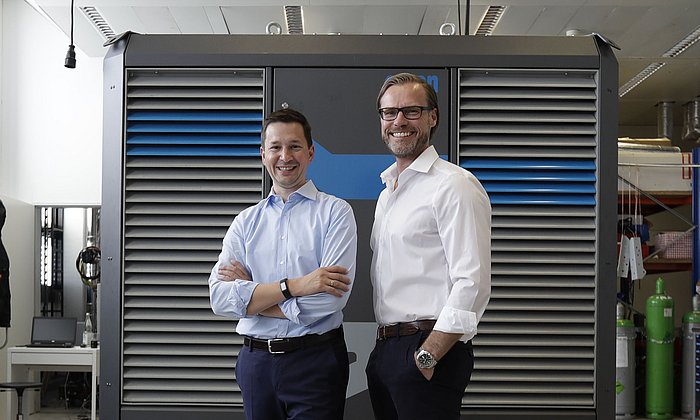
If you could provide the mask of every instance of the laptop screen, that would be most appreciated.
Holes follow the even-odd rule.
[[[76,332],[76,318],[46,317],[33,317],[32,337],[31,344],[54,344],[61,345],[67,343],[74,344]]]

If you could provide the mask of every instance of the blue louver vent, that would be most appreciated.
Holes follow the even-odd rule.
[[[262,126],[262,112],[237,110],[227,111],[204,111],[167,110],[163,111],[132,111],[127,116],[127,156],[259,156],[260,138],[259,134]]]
[[[490,196],[492,204],[510,204],[583,205],[587,206],[595,204],[595,161],[585,159],[484,159],[466,158],[460,160],[460,165],[474,173],[484,186]]]

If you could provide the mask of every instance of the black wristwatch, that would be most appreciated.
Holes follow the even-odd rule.
[[[424,369],[430,369],[436,367],[437,361],[431,353],[423,348],[419,348],[415,354],[415,358],[417,362],[419,368]]]
[[[283,278],[285,279],[280,280],[280,288],[283,295],[286,299],[289,299],[293,297],[293,296],[289,290],[288,283],[287,284],[288,278]]]

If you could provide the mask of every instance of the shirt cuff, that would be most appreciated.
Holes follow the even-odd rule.
[[[462,334],[460,341],[466,342],[473,338],[477,332],[477,320],[476,313],[469,311],[444,306],[433,329],[441,332],[455,334]]]
[[[300,324],[299,316],[301,312],[297,302],[297,298],[292,298],[286,300],[279,304],[281,310],[287,319],[296,324]]]
[[[228,300],[231,305],[234,312],[240,314],[241,317],[245,317],[247,313],[247,307],[250,302],[253,293],[258,284],[251,281],[239,280],[235,280],[229,292]]]

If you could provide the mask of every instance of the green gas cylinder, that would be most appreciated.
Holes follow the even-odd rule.
[[[647,337],[646,346],[647,355],[646,360],[646,417],[653,419],[672,419],[673,407],[673,353],[674,331],[674,303],[672,298],[665,294],[664,282],[660,277],[656,283],[656,293],[648,298],[646,302],[646,333]]]

